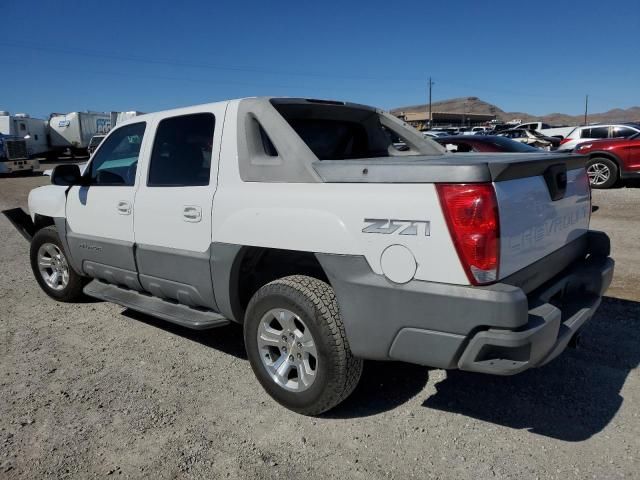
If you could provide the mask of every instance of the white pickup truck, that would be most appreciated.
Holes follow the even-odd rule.
[[[117,126],[98,147],[83,175],[75,164],[55,167],[51,185],[34,189],[29,196],[29,215],[17,209],[5,213],[30,241],[31,263],[36,280],[46,293],[59,301],[74,301],[84,294],[115,303],[194,329],[211,328],[235,322],[243,325],[247,355],[258,380],[274,399],[298,413],[317,415],[337,405],[353,391],[360,377],[363,359],[398,360],[435,367],[507,375],[545,364],[561,353],[597,308],[614,272],[607,235],[589,230],[591,198],[584,157],[568,154],[453,155],[394,117],[378,109],[349,103],[306,99],[248,98],[143,115]],[[401,151],[392,145],[397,136],[405,145]]]
[[[4,135],[0,133],[0,174],[9,174],[19,172],[32,172],[39,168],[39,164],[38,160],[28,158],[29,157],[26,139],[20,137]]]
[[[546,136],[551,137],[556,137],[562,139],[566,138],[576,127],[572,126],[555,127],[550,125],[543,122],[532,122],[528,123],[522,123],[513,128],[522,129],[536,131]]]

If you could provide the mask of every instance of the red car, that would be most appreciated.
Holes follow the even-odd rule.
[[[610,188],[620,179],[640,178],[640,133],[628,138],[616,138],[590,141],[580,144],[574,149],[575,153],[584,154],[590,157],[587,163],[587,172],[593,188]]]
[[[469,152],[484,152],[507,153],[540,153],[541,150],[525,144],[500,136],[459,135],[455,136],[446,136],[431,138],[443,146],[450,152],[466,153]]]

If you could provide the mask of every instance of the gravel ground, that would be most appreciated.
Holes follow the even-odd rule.
[[[640,467],[640,376],[637,369],[640,359],[640,213],[640,188],[622,188],[594,194],[593,226],[611,233],[617,266],[614,284],[595,318],[586,327],[580,348],[568,351],[546,367],[507,378],[438,370],[396,363],[366,363],[363,381],[349,400],[322,418],[306,418],[282,409],[262,391],[246,360],[240,328],[230,327],[199,333],[179,328],[111,304],[90,301],[72,305],[56,303],[39,290],[29,270],[26,242],[0,217],[0,440],[0,478],[48,479],[109,477],[128,478],[423,478],[638,478]],[[0,209],[25,204],[29,189],[47,182],[45,177],[0,178]]]

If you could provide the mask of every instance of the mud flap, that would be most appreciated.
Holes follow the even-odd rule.
[[[21,208],[16,208],[12,209],[4,210],[2,212],[23,237],[30,243],[36,231],[36,228],[30,216]]]

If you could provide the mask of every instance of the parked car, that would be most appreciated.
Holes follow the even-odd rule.
[[[397,360],[440,368],[509,375],[548,363],[560,354],[596,310],[612,278],[615,263],[609,256],[609,240],[605,233],[590,231],[590,190],[583,157],[569,154],[469,155],[456,157],[391,115],[375,108],[341,102],[288,98],[249,98],[189,107],[139,116],[113,128],[90,160],[83,176],[77,164],[56,165],[49,185],[31,190],[28,200],[30,216],[18,208],[7,215],[30,242],[30,261],[35,279],[46,294],[59,301],[76,302],[83,294],[131,308],[192,329],[214,328],[236,322],[243,326],[246,354],[258,381],[277,402],[300,414],[317,415],[337,405],[357,387],[365,359]],[[405,141],[408,150],[401,152],[392,149],[389,130]]]
[[[535,131],[515,128],[513,129],[501,132],[497,135],[503,136],[528,145],[542,149],[550,150],[556,148],[560,143],[560,139],[553,137],[547,137]]]
[[[560,143],[558,150],[563,151],[571,151],[579,144],[587,141],[618,138],[628,138],[635,135],[640,132],[640,124],[636,123],[623,123],[619,124],[609,124],[582,126],[574,128]]]
[[[89,155],[92,155],[93,153],[97,148],[105,137],[107,135],[94,135],[91,139],[89,143],[87,148]]]
[[[446,136],[448,136],[448,133],[444,131],[436,130],[432,130],[428,131],[424,131],[422,132],[425,137],[434,138]]]
[[[449,152],[479,152],[512,153],[535,153],[541,151],[536,148],[514,140],[500,136],[488,136],[474,135],[472,136],[463,135],[459,136],[446,136],[433,139],[444,146]]]
[[[496,135],[504,131],[513,129],[514,127],[513,125],[509,124],[494,124],[496,125],[492,125],[490,129],[485,133],[488,135]]]
[[[481,135],[486,134],[490,129],[489,127],[481,126],[475,126],[477,127],[468,128],[463,130],[459,132],[459,134],[466,135],[476,135],[480,134]]]
[[[579,154],[588,155],[587,171],[592,188],[610,188],[620,179],[640,178],[640,132],[629,138],[617,138],[602,140],[596,140],[579,144],[574,151]]]

